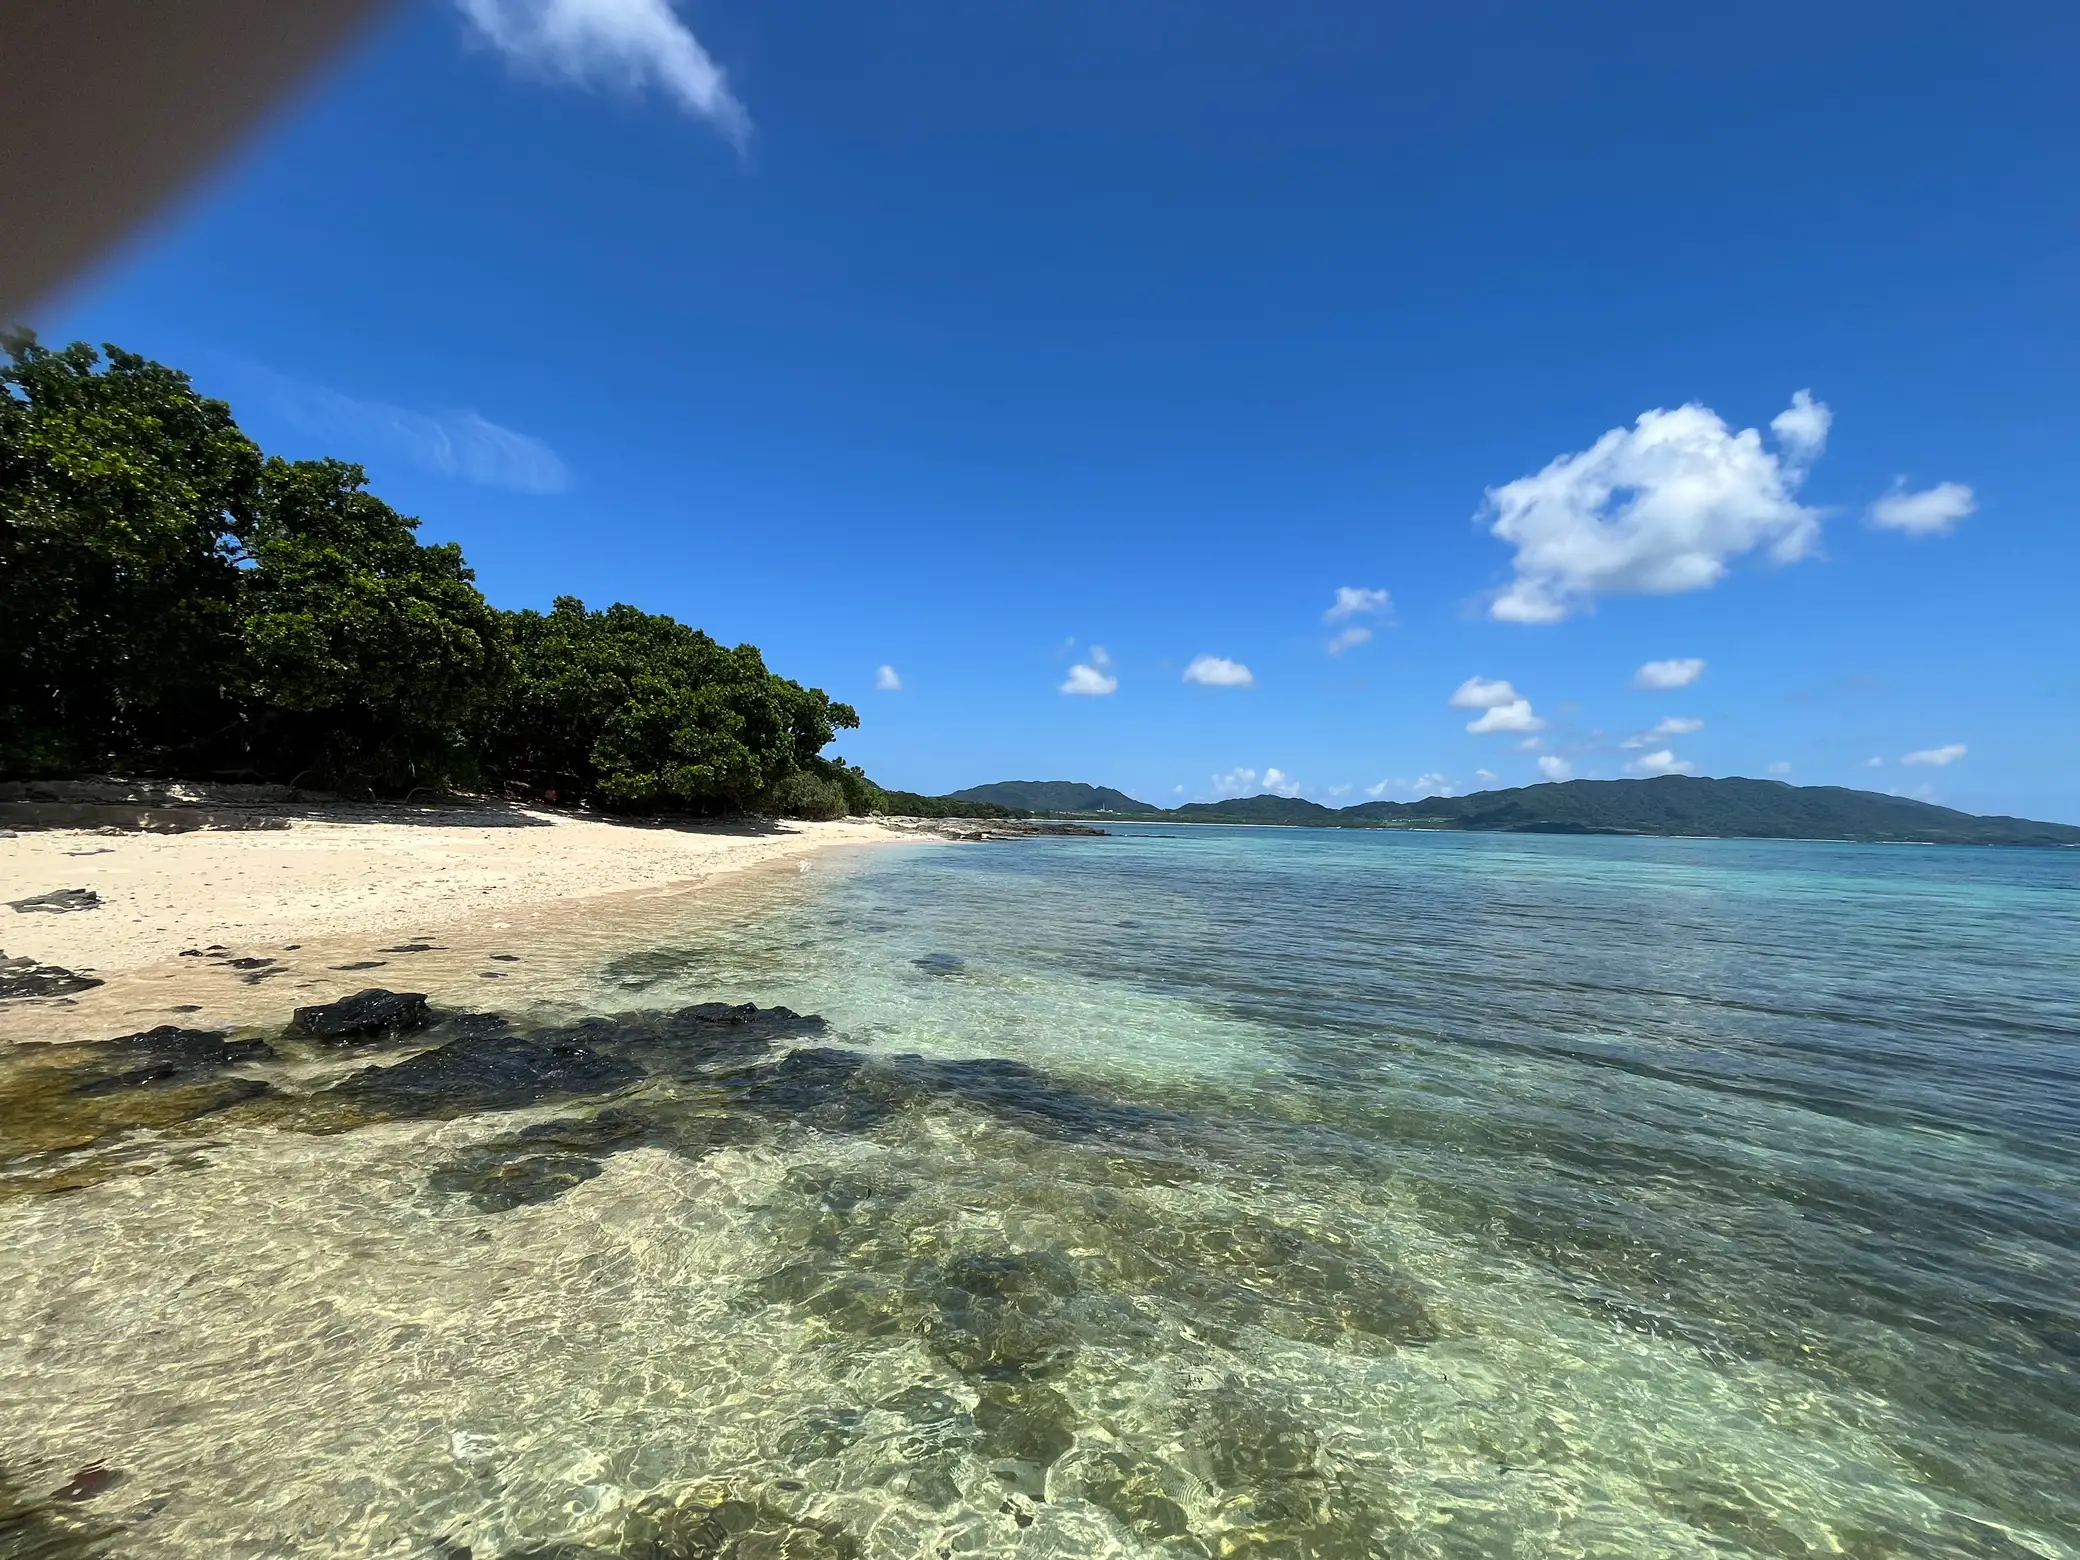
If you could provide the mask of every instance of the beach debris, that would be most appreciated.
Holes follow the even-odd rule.
[[[124,1475],[121,1470],[110,1468],[100,1462],[94,1462],[79,1470],[68,1483],[50,1493],[50,1499],[71,1502],[82,1502],[93,1498],[123,1481]]]
[[[56,890],[40,895],[8,902],[11,908],[20,913],[67,913],[99,909],[103,902],[98,893],[91,889],[77,888]]]
[[[297,1008],[292,1015],[291,1027],[300,1033],[322,1040],[345,1043],[392,1036],[426,1027],[432,1017],[423,993],[397,993],[378,988],[369,988],[334,1002]]]
[[[62,996],[104,985],[99,978],[51,965],[44,965],[26,957],[9,957],[0,950],[0,1000]]]

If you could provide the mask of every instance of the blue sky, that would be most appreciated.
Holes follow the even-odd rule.
[[[1973,809],[2080,821],[2075,492],[2080,483],[2079,102],[2069,88],[2080,15],[2071,5],[1756,4],[1725,13],[1651,4],[1058,4],[430,0],[403,8],[206,188],[35,322],[47,338],[111,340],[188,368],[270,450],[362,460],[382,494],[464,548],[499,605],[627,601],[763,647],[772,666],[857,704],[864,724],[839,747],[885,783],[936,791],[1007,777],[1091,779],[1162,802],[1272,786],[1331,801],[1674,768],[1900,790]]]

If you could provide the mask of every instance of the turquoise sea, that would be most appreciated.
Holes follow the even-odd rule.
[[[484,1110],[468,1084],[438,1107],[332,1088],[347,1064],[269,1037],[275,1055],[234,1065],[254,1097],[87,1147],[14,1153],[0,1190],[0,1555],[853,1556],[2080,1556],[2080,852],[1120,825],[1108,837],[864,850],[792,877],[730,922],[663,909],[633,940],[573,925],[538,978],[498,988],[523,1044],[560,1045],[563,1069],[525,1109]],[[822,1015],[826,1027],[744,1024],[663,1016],[711,1000]],[[41,1494],[92,1462],[122,1473],[104,1495],[53,1504]],[[491,1042],[452,1027],[430,1033],[460,1058]]]

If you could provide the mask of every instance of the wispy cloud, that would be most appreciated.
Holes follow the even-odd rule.
[[[474,410],[417,411],[382,401],[359,399],[257,367],[243,370],[281,418],[302,431],[327,441],[326,453],[363,463],[386,457],[402,459],[427,472],[480,485],[536,494],[562,492],[571,485],[568,466],[546,442],[499,425]]]
[[[1065,695],[1086,696],[1106,696],[1115,693],[1120,683],[1112,671],[1112,659],[1102,647],[1094,645],[1090,648],[1087,661],[1072,666],[1059,691]]]
[[[878,667],[875,680],[875,687],[881,691],[901,691],[903,684],[897,671],[892,665],[884,663]]]
[[[1702,719],[1693,717],[1666,717],[1649,730],[1624,739],[1620,746],[1628,750],[1649,747],[1673,737],[1687,735],[1703,729],[1705,723]]]
[[[1237,661],[1211,655],[1203,654],[1193,659],[1183,673],[1183,681],[1213,687],[1248,687],[1254,684],[1253,674],[1247,666]]]
[[[1768,772],[1773,775],[1788,775],[1793,771],[1793,765],[1788,761],[1776,761],[1768,764]]]
[[[1490,602],[1491,617],[1520,623],[1549,624],[1591,608],[1601,595],[1674,594],[1707,589],[1725,576],[1733,559],[1762,548],[1778,563],[1792,563],[1812,553],[1820,538],[1820,513],[1797,503],[1794,496],[1825,441],[1832,413],[1802,390],[1771,425],[1779,449],[1770,451],[1755,428],[1734,432],[1712,409],[1695,404],[1643,413],[1631,428],[1611,429],[1588,450],[1558,457],[1539,472],[1489,490],[1485,516],[1492,534],[1513,545],[1515,579]]]
[[[1325,648],[1334,657],[1369,641],[1375,636],[1372,627],[1349,621],[1355,617],[1370,616],[1386,619],[1391,618],[1392,602],[1391,594],[1383,588],[1339,586],[1330,607],[1323,613],[1323,621],[1328,624],[1344,623],[1344,627],[1330,639]]]
[[[1969,748],[1963,743],[1953,743],[1935,748],[1915,751],[1904,755],[1900,761],[1903,765],[1945,767],[1966,756]]]
[[[1633,688],[1648,691],[1667,691],[1689,686],[1697,681],[1706,669],[1706,661],[1701,658],[1674,658],[1645,662],[1634,672]]]
[[[1695,773],[1695,765],[1679,758],[1670,750],[1665,748],[1645,755],[1625,765],[1627,770],[1637,775],[1651,776]]]
[[[1871,504],[1865,514],[1872,525],[1913,535],[1932,536],[1948,534],[1965,518],[1976,512],[1977,506],[1973,491],[1968,485],[1947,481],[1922,491],[1907,491],[1901,478],[1888,493]]]
[[[741,150],[752,131],[748,112],[730,90],[726,76],[666,0],[457,0],[460,11],[477,33],[525,73],[590,89],[639,93],[654,86],[676,101],[683,110],[708,122]]]

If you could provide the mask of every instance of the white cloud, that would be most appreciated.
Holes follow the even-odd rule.
[[[1373,630],[1368,627],[1353,624],[1343,628],[1328,642],[1327,649],[1329,654],[1333,656],[1370,641],[1373,637]]]
[[[1395,778],[1382,780],[1365,788],[1366,795],[1375,799],[1383,797],[1389,791],[1404,792],[1414,799],[1436,796],[1448,797],[1456,794],[1455,784],[1442,772],[1426,772],[1411,780]]]
[[[1952,743],[1940,747],[1912,752],[1905,755],[1899,760],[1903,765],[1945,767],[1967,755],[1967,745],[1960,743]]]
[[[1073,665],[1059,691],[1067,695],[1090,696],[1105,696],[1114,693],[1118,687],[1118,677],[1112,673],[1112,659],[1102,647],[1093,645],[1090,650],[1087,663]]]
[[[1246,687],[1254,685],[1253,675],[1247,666],[1239,662],[1202,653],[1185,668],[1183,681],[1214,687]]]
[[[893,665],[883,664],[878,667],[875,682],[876,688],[882,691],[900,691],[902,684],[900,677]]]
[[[1551,624],[1588,608],[1603,594],[1679,594],[1711,587],[1726,574],[1730,560],[1761,548],[1777,563],[1792,563],[1811,553],[1819,540],[1820,516],[1793,497],[1825,439],[1828,409],[1803,393],[1771,424],[1782,453],[1767,450],[1757,429],[1734,432],[1711,409],[1695,404],[1643,413],[1632,428],[1611,429],[1587,451],[1558,457],[1540,472],[1489,490],[1486,516],[1493,534],[1515,546],[1515,580],[1492,601],[1489,615],[1503,621]]]
[[[1211,777],[1215,795],[1224,797],[1261,794],[1266,791],[1288,797],[1297,795],[1302,787],[1296,779],[1274,766],[1267,769],[1260,774],[1255,768],[1241,767]]]
[[[1518,698],[1508,703],[1492,706],[1465,728],[1469,733],[1482,734],[1501,732],[1533,732],[1544,729],[1546,722],[1535,715],[1528,699]]]
[[[1491,680],[1476,676],[1468,679],[1457,688],[1448,700],[1450,707],[1474,709],[1486,709],[1518,701],[1519,695],[1511,683],[1505,680]]]
[[[340,457],[364,462],[388,456],[402,459],[430,473],[479,485],[535,494],[559,493],[570,486],[570,472],[560,457],[542,440],[508,429],[469,409],[426,414],[381,401],[362,400],[255,367],[245,371],[270,401],[275,412],[294,427],[328,441]]]
[[[1880,768],[1884,766],[1885,760],[1880,756],[1873,756],[1866,760],[1864,767],[1869,768]]]
[[[1475,770],[1475,777],[1482,782],[1491,784],[1497,781],[1498,777],[1495,773],[1484,768]]]
[[[479,34],[525,72],[581,86],[637,93],[650,86],[660,88],[686,111],[711,123],[739,149],[748,141],[752,126],[744,106],[730,91],[725,74],[674,11],[670,0],[458,0],[459,9]]]
[[[1358,615],[1386,615],[1392,612],[1391,594],[1386,589],[1339,586],[1331,607],[1325,611],[1323,621],[1333,623]]]
[[[1326,794],[1331,797],[1340,798],[1348,795],[1353,791],[1353,786],[1349,784],[1341,784],[1327,787]]]
[[[1671,750],[1665,748],[1655,752],[1647,754],[1627,764],[1626,768],[1632,773],[1648,776],[1694,773],[1695,766],[1689,762],[1678,758]]]
[[[1786,462],[1800,468],[1809,467],[1823,451],[1832,420],[1832,412],[1825,404],[1814,401],[1809,390],[1802,389],[1794,393],[1790,407],[1773,418],[1770,426],[1784,452]]]
[[[1542,749],[1544,745],[1543,740],[1535,736],[1525,738],[1517,744],[1518,750],[1530,752]]]
[[[1644,662],[1634,673],[1633,688],[1649,691],[1664,691],[1684,688],[1694,683],[1702,676],[1707,663],[1701,658],[1677,658]]]
[[[1947,534],[1963,519],[1976,512],[1977,506],[1973,490],[1964,484],[1947,481],[1917,492],[1905,490],[1903,478],[1884,496],[1872,503],[1866,512],[1868,521],[1875,526],[1914,535],[1931,536]]]
[[[1702,719],[1690,717],[1666,717],[1646,732],[1636,734],[1624,740],[1619,746],[1628,750],[1648,747],[1672,737],[1691,734],[1704,728],[1705,723]]]
[[[1567,781],[1573,777],[1573,768],[1570,762],[1562,756],[1548,754],[1540,757],[1536,762],[1539,772],[1545,781],[1556,782]]]
[[[1776,761],[1768,765],[1768,772],[1774,775],[1787,775],[1791,773],[1793,768],[1792,764],[1787,761]]]

